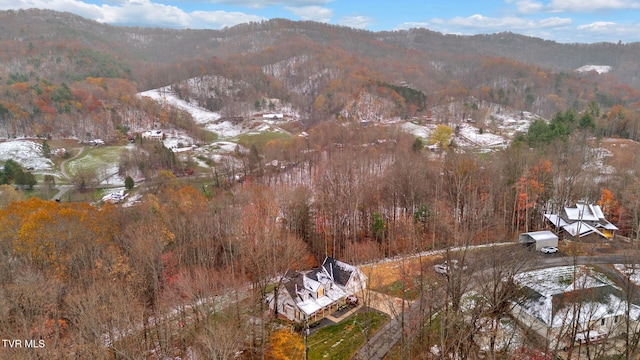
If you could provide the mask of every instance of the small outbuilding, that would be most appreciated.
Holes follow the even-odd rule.
[[[519,243],[532,247],[535,247],[535,250],[539,250],[545,246],[549,246],[558,247],[558,236],[552,232],[547,230],[543,230],[545,231],[540,231],[523,233],[519,235]]]

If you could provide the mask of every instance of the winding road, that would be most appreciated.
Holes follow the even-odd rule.
[[[66,169],[65,167],[67,162],[74,159],[78,157],[82,154],[84,150],[84,146],[80,148],[77,154],[70,158],[63,160],[60,164],[60,169],[61,173],[66,180],[70,182],[72,181],[70,176],[67,174]],[[54,196],[54,199],[58,200],[62,198],[63,195],[71,189],[73,188],[73,185],[62,185],[58,187],[59,189],[58,193]]]

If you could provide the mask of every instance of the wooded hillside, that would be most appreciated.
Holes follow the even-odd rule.
[[[18,348],[0,349],[0,357],[117,359],[162,358],[278,358],[287,349],[300,352],[300,338],[281,331],[292,329],[268,311],[267,294],[278,287],[286,270],[308,270],[330,256],[355,265],[437,249],[450,258],[452,248],[514,241],[519,233],[547,228],[542,213],[558,213],[562,207],[583,199],[598,204],[626,238],[640,240],[640,181],[637,153],[640,128],[637,44],[561,44],[509,34],[466,37],[444,35],[422,30],[376,33],[317,23],[274,20],[219,30],[183,30],[112,27],[50,10],[0,11],[0,138],[39,137],[25,140],[48,160],[41,184],[16,182],[16,174],[32,174],[14,161],[4,161],[0,179],[0,332],[3,339],[43,339],[47,346],[31,353]],[[418,264],[416,273],[405,273],[404,264],[385,292],[400,296],[403,309],[408,295],[423,302],[418,316],[402,320],[419,330],[403,339],[402,346],[422,356],[439,343],[451,357],[478,358],[488,353],[469,341],[480,322],[499,324],[511,301],[519,299],[511,280],[531,253],[516,254],[515,247],[485,259],[494,279],[480,279],[488,305],[469,320],[461,300],[471,285],[470,276],[433,277],[432,262]],[[55,187],[91,197],[94,187],[114,187],[97,181],[97,169],[75,169],[65,162],[116,147],[110,175],[124,177],[120,205],[106,200],[77,201],[70,195],[54,199]],[[438,330],[431,326],[432,304],[445,304],[447,317]],[[604,74],[573,72],[576,67],[587,64],[611,65],[614,71]],[[71,137],[54,162],[50,143]],[[499,350],[494,340],[490,352],[518,357],[513,349]],[[479,139],[488,132],[497,142],[482,147]],[[608,251],[611,247],[589,244],[588,251]],[[175,147],[165,146],[165,135],[174,135]],[[513,137],[505,123],[516,123]],[[105,152],[93,162],[107,162]]]
[[[510,34],[467,37],[444,35],[423,30],[377,33],[309,22],[293,22],[281,19],[243,25],[223,30],[179,30],[114,27],[86,20],[74,15],[43,10],[2,11],[0,84],[3,88],[0,100],[0,134],[7,137],[45,135],[82,137],[113,137],[117,127],[143,127],[144,120],[159,116],[134,98],[137,91],[170,85],[186,79],[206,75],[218,76],[247,84],[233,99],[219,99],[219,108],[234,108],[239,103],[253,104],[259,98],[278,98],[290,102],[308,124],[335,117],[339,113],[353,119],[365,117],[359,107],[382,101],[389,103],[375,111],[380,118],[436,115],[443,120],[462,120],[465,111],[444,110],[457,102],[478,106],[487,101],[508,108],[533,112],[547,118],[568,107],[581,112],[593,102],[601,109],[601,116],[617,105],[634,114],[637,107],[637,44],[561,44]],[[610,65],[613,71],[609,74],[579,73],[572,71],[585,64]],[[633,138],[637,136],[625,123],[614,134]],[[414,90],[422,99],[420,105],[407,97]],[[212,97],[225,92],[222,88],[211,88]],[[232,109],[230,116],[241,115]]]

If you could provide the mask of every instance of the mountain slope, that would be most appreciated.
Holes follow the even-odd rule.
[[[604,112],[616,105],[635,108],[639,92],[628,85],[636,85],[639,65],[635,63],[640,45],[594,44],[590,45],[562,44],[506,33],[474,37],[445,35],[421,29],[377,33],[312,22],[296,22],[280,19],[241,25],[222,30],[184,30],[109,26],[66,13],[43,10],[0,11],[0,85],[3,89],[0,98],[0,133],[15,136],[46,134],[81,136],[105,136],[119,127],[138,127],[145,118],[160,118],[158,111],[135,99],[135,92],[177,84],[184,80],[209,75],[242,85],[229,96],[228,88],[212,86],[204,96],[227,117],[245,116],[259,99],[276,98],[291,104],[308,125],[334,117],[359,120],[436,115],[444,121],[459,121],[475,114],[488,104],[533,112],[548,117],[565,108],[584,109],[594,100]],[[604,75],[572,72],[575,68],[589,63],[612,66],[612,72]],[[80,119],[88,130],[74,131]]]

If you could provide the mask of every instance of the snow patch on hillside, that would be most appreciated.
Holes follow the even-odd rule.
[[[201,125],[206,129],[215,133],[222,138],[228,138],[237,136],[243,133],[243,127],[238,124],[234,124],[229,121],[218,122],[222,116],[218,113],[200,107],[194,103],[189,103],[182,99],[178,98],[176,94],[172,92],[169,86],[139,93],[139,97],[148,97],[162,104],[169,105],[185,111],[189,113],[197,124]],[[171,147],[175,144],[169,144],[168,147]]]
[[[197,124],[203,125],[208,124],[217,120],[222,116],[219,113],[210,111],[200,107],[194,103],[190,103],[182,99],[178,98],[176,94],[171,91],[170,86],[160,88],[146,91],[138,94],[141,97],[148,97],[164,105],[169,105],[185,111],[189,113]]]
[[[583,73],[594,71],[599,74],[609,73],[612,69],[612,67],[607,65],[585,65],[576,69],[575,71]]]
[[[468,124],[461,124],[458,128],[458,134],[457,138],[461,138],[467,142],[470,142],[472,146],[487,147],[505,147],[509,142],[502,136],[490,133],[485,130],[481,132],[480,129],[477,128]]]
[[[401,124],[401,128],[405,131],[415,136],[420,138],[427,139],[430,137],[436,126],[436,125],[432,124],[424,125],[419,125],[409,122]]]
[[[53,163],[51,159],[45,158],[42,154],[42,145],[36,142],[28,140],[16,140],[12,141],[0,142],[0,161],[4,162],[10,159],[14,160],[28,170],[31,169],[35,172],[41,172],[53,169]]]

